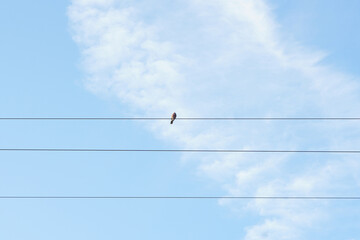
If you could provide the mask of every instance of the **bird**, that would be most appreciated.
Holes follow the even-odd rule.
[[[175,112],[174,112],[171,117],[171,120],[170,124],[174,124],[173,123],[177,116]]]

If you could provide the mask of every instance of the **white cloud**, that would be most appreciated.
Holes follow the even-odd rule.
[[[288,222],[284,222],[277,220],[266,220],[263,224],[259,225],[249,228],[247,232],[246,239],[251,240],[262,240],[283,239],[297,239],[299,235],[299,234],[296,228],[292,228],[290,224]]]
[[[203,0],[189,1],[187,10],[177,10],[182,14],[157,13],[157,21],[146,21],[144,16],[152,15],[128,4],[124,6],[117,1],[73,0],[68,12],[75,40],[82,50],[84,68],[87,74],[86,86],[95,93],[111,93],[138,111],[150,116],[166,116],[175,110],[181,116],[355,116],[359,105],[358,87],[353,78],[322,65],[320,60],[325,56],[322,52],[310,53],[301,45],[286,41],[272,15],[272,10],[264,0]],[[219,182],[230,195],[331,195],[339,193],[359,193],[352,182],[360,165],[350,157],[314,155],[244,154],[228,154],[224,155],[187,155],[188,159],[198,162],[200,174]],[[354,129],[354,123],[331,123],[217,122],[178,122],[174,128],[155,123],[148,126],[156,136],[185,148],[262,149],[288,149],[323,148],[350,149],[356,147],[360,141],[353,138],[360,132]],[[252,210],[264,219],[257,225],[247,227],[246,239],[301,239],[302,233],[310,228],[311,223],[326,221],[324,213],[330,203],[324,202],[306,202],[259,200],[250,202],[247,209],[239,208],[245,211]],[[237,208],[239,203],[232,201],[221,201],[225,205]],[[190,17],[192,23],[182,27],[175,24],[179,21],[187,22]]]

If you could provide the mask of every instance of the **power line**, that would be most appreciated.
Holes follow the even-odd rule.
[[[102,149],[80,148],[2,148],[0,151],[25,152],[23,151],[42,152],[182,152],[205,153],[318,153],[339,154],[359,154],[360,150],[252,150],[230,149]]]
[[[155,118],[148,117],[150,118],[136,117],[119,117],[121,118],[109,117],[98,118],[90,117],[53,117],[55,118],[49,117],[45,117],[35,118],[37,117],[31,118],[23,118],[19,117],[21,118],[0,118],[0,120],[82,120],[80,121],[87,120],[170,120],[170,118],[159,118],[153,117]]]
[[[243,200],[250,199],[260,199],[277,200],[275,199],[282,200],[360,200],[360,196],[0,196],[0,199],[245,199]]]
[[[347,120],[354,121],[359,121],[360,117],[193,117],[195,118],[189,117],[185,117],[183,118],[177,118],[176,121],[183,121],[181,120],[190,121],[203,120],[220,121],[227,120],[236,121],[234,120],[241,121],[275,121],[279,120],[292,121],[296,120],[303,121],[349,121]],[[42,120],[40,121],[49,120],[55,120],[60,121],[58,120],[83,121],[87,120],[102,121],[107,120],[122,121],[120,120],[129,121],[133,120],[135,121],[139,120],[140,121],[146,120],[149,121],[166,120],[166,121],[170,120],[170,117],[165,118],[159,117],[7,117],[9,118],[4,117],[0,119],[1,120]]]

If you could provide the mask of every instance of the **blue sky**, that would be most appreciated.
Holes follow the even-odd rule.
[[[16,1],[4,3],[1,9],[0,22],[2,33],[0,40],[1,117],[79,117],[168,116],[175,110],[179,116],[229,117],[236,116],[311,116],[350,117],[359,116],[359,34],[356,28],[360,20],[358,1],[284,1],[243,0],[150,1],[75,0],[59,2],[39,1],[35,3]],[[213,154],[125,153],[0,153],[0,195],[194,195],[198,196],[277,195],[360,195],[360,185],[358,156],[252,154]],[[355,201],[342,202],[314,201],[247,201],[185,200],[0,200],[0,238],[5,239],[170,239],[359,239],[359,204]],[[177,122],[172,126],[163,122],[40,122],[2,121],[0,146],[12,148],[195,148],[256,149],[267,148],[290,149],[359,149],[358,123],[250,122]]]

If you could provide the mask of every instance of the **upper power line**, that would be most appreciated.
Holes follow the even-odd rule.
[[[360,150],[285,150],[267,149],[261,150],[263,149],[255,149],[251,150],[241,149],[107,149],[85,148],[0,148],[0,151],[21,152],[66,152],[180,152],[203,153],[316,153],[339,154],[360,154]]]
[[[228,121],[226,120],[233,121],[279,121],[283,120],[288,121],[359,121],[360,117],[184,117],[176,118],[176,121],[180,120],[181,121],[207,121],[205,120],[214,121]],[[107,120],[122,121],[120,120],[129,121],[144,121],[142,120],[150,121],[169,120],[172,118],[154,117],[2,117],[0,120],[76,120],[80,121],[91,120],[97,120],[102,121]]]
[[[360,196],[0,196],[0,199],[237,199],[241,200],[252,199],[256,199],[279,200],[360,200]]]

